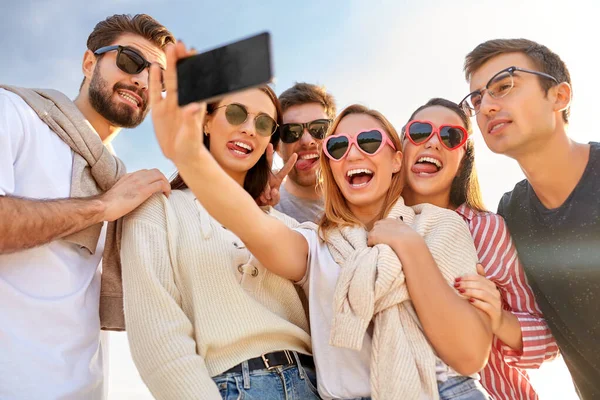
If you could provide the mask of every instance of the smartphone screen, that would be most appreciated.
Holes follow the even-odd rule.
[[[181,59],[177,64],[178,90],[178,101],[181,106],[193,102],[214,100],[221,96],[232,92],[254,87],[271,82],[272,78],[270,43],[270,35],[268,31],[200,54]]]

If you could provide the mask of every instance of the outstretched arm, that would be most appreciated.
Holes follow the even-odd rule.
[[[176,45],[171,45],[166,48],[167,69],[164,73],[167,92],[165,98],[161,95],[160,72],[158,66],[152,66],[150,74],[150,99],[152,106],[152,117],[158,142],[165,156],[174,162],[185,182],[206,210],[218,221],[233,232],[243,241],[250,252],[271,272],[288,279],[298,281],[304,276],[307,266],[308,244],[301,234],[289,228],[282,222],[265,214],[246,191],[228,175],[221,168],[203,144],[203,123],[205,112],[205,104],[194,103],[183,107],[178,106],[176,63],[178,59],[184,57],[188,54],[184,46],[181,42]],[[272,246],[275,239],[279,246]]]

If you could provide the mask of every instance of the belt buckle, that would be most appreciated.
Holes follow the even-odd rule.
[[[265,354],[262,354],[261,357],[268,371],[269,370],[270,371],[274,369],[279,367],[283,367],[285,365],[276,365],[272,366],[270,365],[268,360],[265,356]],[[283,350],[284,353],[288,362],[288,365],[293,364],[293,360],[288,350]]]

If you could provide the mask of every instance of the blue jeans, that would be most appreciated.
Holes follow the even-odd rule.
[[[242,373],[229,373],[216,376],[212,378],[216,384],[223,400],[319,400],[316,385],[316,375],[314,369],[308,367],[293,365],[285,367],[277,367],[270,370],[266,369],[249,371],[246,360],[242,365]],[[299,365],[297,356],[293,353]]]
[[[438,389],[440,397],[440,400],[490,400],[491,398],[479,382],[479,381],[469,377],[461,376],[453,376],[448,378],[445,382],[438,382]]]

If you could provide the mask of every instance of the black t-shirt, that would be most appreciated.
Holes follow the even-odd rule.
[[[568,367],[582,399],[600,399],[600,142],[591,144],[589,161],[579,182],[565,202],[557,209],[548,209],[541,203],[528,181],[524,180],[517,184],[512,192],[505,193],[500,202],[498,212],[505,219],[516,246],[530,284]]]

